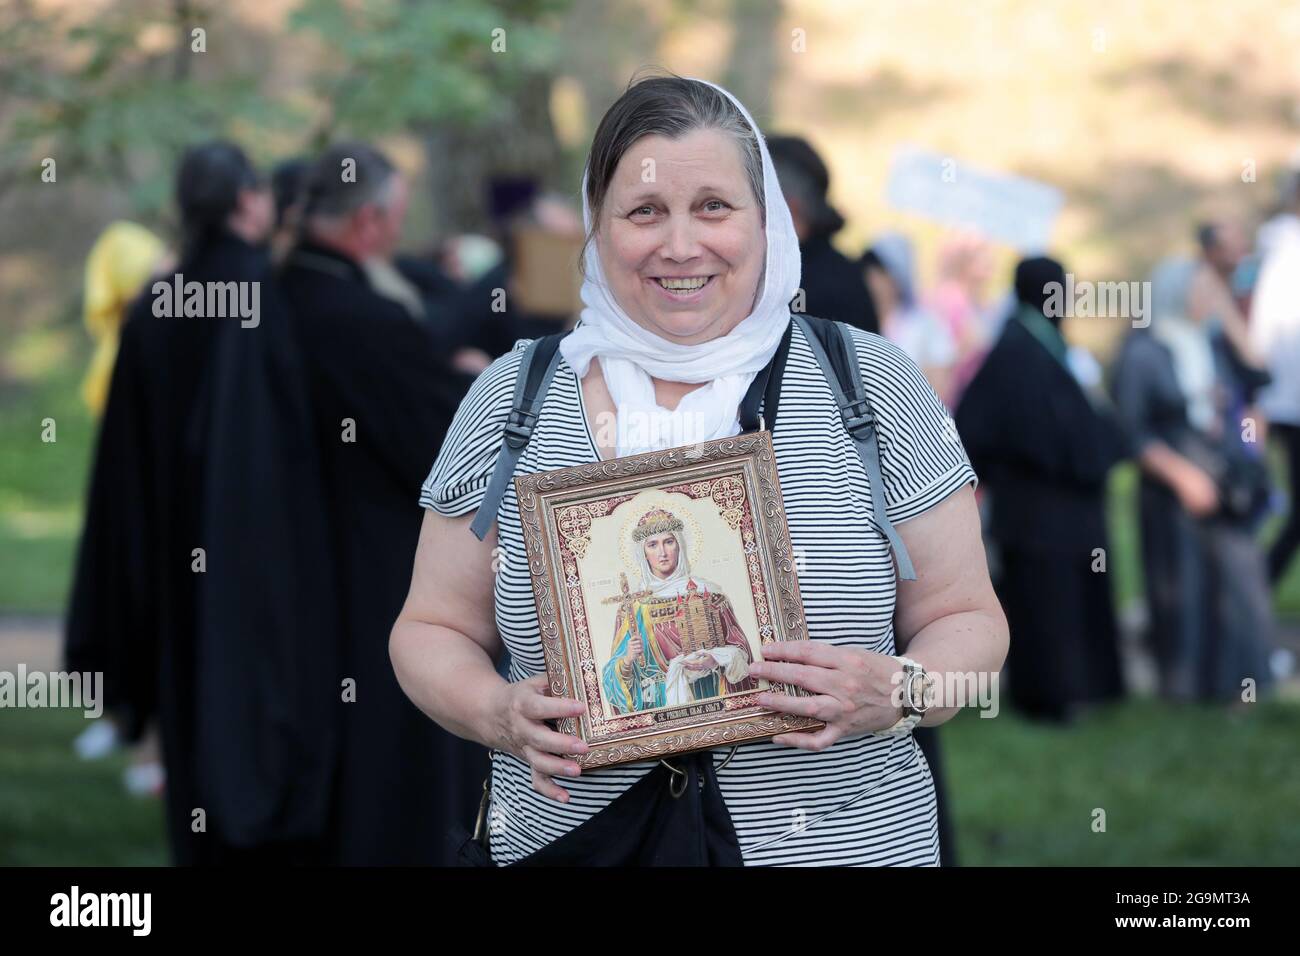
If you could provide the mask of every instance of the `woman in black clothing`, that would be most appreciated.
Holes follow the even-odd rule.
[[[1063,266],[1047,257],[1021,261],[1015,273],[1017,307],[964,396],[955,416],[960,435],[991,496],[990,535],[998,545],[1001,568],[998,590],[1014,636],[1007,663],[1011,704],[1026,715],[1049,720],[1068,720],[1081,704],[1119,697],[1122,692],[1117,633],[1104,557],[1108,546],[1104,516],[1105,478],[1123,450],[1119,432],[1107,411],[1092,402],[1067,366],[1067,345],[1059,330],[1059,316],[1044,314],[1051,283],[1065,284]]]

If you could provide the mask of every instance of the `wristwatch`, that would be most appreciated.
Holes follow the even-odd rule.
[[[911,732],[929,709],[934,680],[917,661],[901,656],[894,657],[901,665],[903,676],[901,682],[903,716],[891,726],[876,732],[879,736],[901,736]]]

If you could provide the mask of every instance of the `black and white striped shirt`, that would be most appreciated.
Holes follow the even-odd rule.
[[[747,865],[933,865],[938,863],[936,802],[929,769],[912,735],[900,737],[856,736],[816,754],[763,741],[741,746],[717,777]],[[773,443],[793,549],[800,558],[799,580],[810,638],[887,654],[895,653],[892,622],[896,595],[893,561],[887,542],[868,520],[872,503],[862,462],[841,422],[832,393],[801,330],[795,326],[783,379]],[[877,335],[853,330],[864,383],[877,417],[887,514],[894,523],[918,516],[975,477],[948,413],[919,370],[901,350]],[[493,760],[490,851],[496,863],[514,863],[588,819],[656,765],[652,760],[592,771],[559,781],[572,795],[566,806],[533,791],[527,765],[509,754],[497,754]],[[525,342],[484,370],[463,401],[421,495],[421,504],[449,517],[470,514],[480,505],[498,452]],[[513,483],[508,489],[498,511],[499,570],[495,582],[496,623],[511,656],[510,681],[545,672]],[[575,372],[561,359],[533,436],[519,463],[517,475],[599,461]],[[714,752],[715,767],[725,759],[726,749]]]

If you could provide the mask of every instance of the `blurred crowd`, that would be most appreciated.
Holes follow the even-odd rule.
[[[356,141],[259,171],[234,143],[212,142],[189,149],[175,174],[180,239],[171,245],[134,223],[112,224],[93,246],[86,268],[86,325],[98,342],[83,394],[102,422],[67,632],[68,668],[104,672],[116,739],[137,743],[156,729],[165,773],[169,837],[176,862],[418,863],[450,861],[442,840],[448,823],[472,820],[488,758],[481,749],[440,730],[402,695],[387,657],[388,632],[402,604],[420,526],[418,488],[473,377],[516,342],[574,324],[578,317],[576,257],[584,238],[579,210],[525,178],[491,180],[489,233],[453,237],[412,255],[404,227],[411,185],[389,157]],[[1044,254],[1021,259],[1003,287],[994,286],[994,248],[973,234],[951,235],[926,273],[907,235],[882,233],[855,259],[832,244],[845,221],[829,202],[830,174],[812,144],[793,135],[768,142],[799,236],[804,273],[798,309],[885,335],[913,358],[949,409],[978,474],[989,556],[1013,635],[1004,688],[1018,712],[1062,724],[1129,688],[1108,567],[1107,480],[1116,463],[1136,462],[1146,641],[1163,698],[1241,705],[1291,673],[1291,657],[1275,642],[1272,594],[1300,543],[1300,173],[1287,178],[1274,214],[1253,233],[1231,219],[1203,223],[1188,240],[1192,253],[1163,261],[1150,277],[1149,321],[1111,315],[1124,340],[1109,367],[1064,335],[1060,294],[1070,267]],[[201,284],[258,283],[258,321],[174,320],[158,303],[175,276]],[[1279,447],[1290,488],[1274,488],[1266,455]],[[1260,528],[1282,514],[1282,529],[1265,552]]]

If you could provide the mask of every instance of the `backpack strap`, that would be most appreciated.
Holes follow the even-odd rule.
[[[560,359],[559,342],[567,332],[549,334],[533,340],[527,348],[518,370],[510,413],[504,429],[503,441],[483,500],[470,527],[477,538],[482,542],[493,523],[517,463],[529,441],[537,422],[544,399],[554,377]]]
[[[844,426],[852,438],[866,471],[874,512],[870,519],[886,538],[895,555],[901,580],[916,580],[916,575],[905,545],[886,513],[884,485],[881,470],[879,446],[874,414],[863,385],[851,332],[843,323],[810,318],[796,314],[795,319],[800,325],[831,388],[840,411]]]
[[[758,430],[760,423],[758,411],[761,402],[764,412],[762,423],[769,432],[775,429],[780,386],[787,358],[794,322],[787,323],[785,332],[772,359],[755,377],[741,402],[738,416],[742,432]]]

